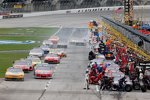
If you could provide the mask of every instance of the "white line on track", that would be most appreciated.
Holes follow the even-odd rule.
[[[52,35],[54,36],[60,32],[63,27],[64,26],[60,26],[59,30]]]
[[[94,86],[96,87],[96,91],[99,92],[100,91],[98,85]]]
[[[49,87],[51,83],[51,81],[49,80],[46,85],[45,88],[46,91],[48,87]]]
[[[70,41],[73,35],[76,30],[76,28],[73,28],[70,36],[69,37],[68,41]]]

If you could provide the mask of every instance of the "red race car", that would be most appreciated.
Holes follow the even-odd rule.
[[[34,77],[37,78],[52,78],[53,73],[50,67],[37,67],[35,68]]]
[[[54,44],[57,44],[59,40],[59,37],[57,36],[52,36],[48,39]]]
[[[20,68],[24,71],[27,72],[33,70],[32,64],[29,64],[27,61],[23,60],[17,60],[19,61],[15,61],[15,63],[13,65],[14,68]]]
[[[44,61],[47,63],[56,63],[56,64],[60,63],[60,56],[59,56],[56,54],[52,54],[54,53],[50,54],[49,53],[46,57],[45,55]]]

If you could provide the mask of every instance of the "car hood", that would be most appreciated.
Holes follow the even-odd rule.
[[[24,75],[24,73],[22,72],[6,72],[5,75]]]
[[[49,73],[52,74],[52,71],[42,70],[37,70],[39,71],[35,73],[40,73],[43,74],[41,73],[45,74]]]

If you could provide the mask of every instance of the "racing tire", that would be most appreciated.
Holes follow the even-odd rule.
[[[135,91],[136,90],[140,90],[140,84],[139,83],[135,83],[133,87]]]
[[[8,81],[7,77],[6,79],[5,77],[5,81]]]
[[[127,92],[131,92],[132,90],[132,86],[130,85],[126,85],[125,88],[126,93]]]
[[[29,70],[25,70],[27,71],[24,71],[24,73],[29,73]]]
[[[60,61],[59,61],[55,64],[60,64]]]
[[[106,86],[105,85],[101,85],[100,87],[100,91],[101,89],[102,91],[106,89]]]
[[[115,85],[113,85],[111,89],[113,91],[117,91],[119,88],[119,86]]]
[[[109,90],[113,90],[111,88],[113,87],[109,86],[106,86],[106,90],[111,91]]]
[[[141,90],[142,92],[146,92],[147,90],[146,86],[142,85],[144,86],[141,86]]]
[[[147,86],[147,89],[150,90],[150,86]]]
[[[67,57],[67,55],[64,55],[64,57]]]
[[[34,75],[34,79],[37,79],[36,75],[35,77]]]
[[[22,78],[21,81],[24,81],[24,78]]]

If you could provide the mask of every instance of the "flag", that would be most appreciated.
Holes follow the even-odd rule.
[[[120,13],[123,9],[124,8],[120,7],[116,9],[115,12],[116,13]]]

